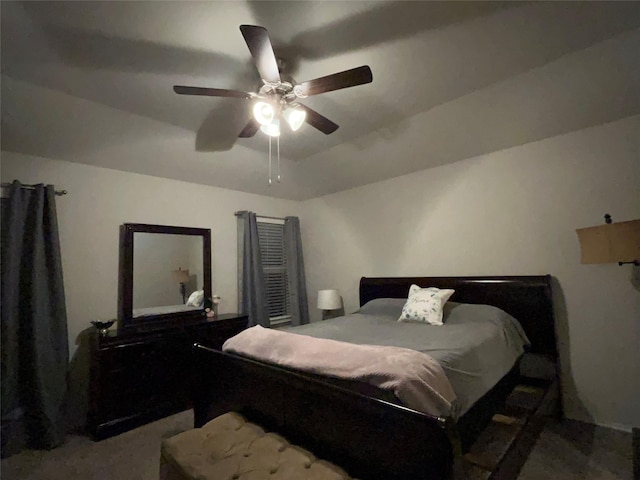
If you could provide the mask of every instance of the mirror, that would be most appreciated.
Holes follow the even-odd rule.
[[[211,298],[211,258],[210,229],[205,229],[142,224],[124,224],[121,239],[120,311],[121,327],[126,328],[138,328],[163,327],[169,324],[201,319],[203,315],[203,306],[205,299]]]
[[[203,237],[172,234],[161,234],[142,232],[134,232],[133,273],[133,318],[141,317],[155,314],[194,309],[202,306],[203,297],[196,302],[187,302],[193,293],[203,289]]]

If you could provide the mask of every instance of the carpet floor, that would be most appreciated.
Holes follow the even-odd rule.
[[[64,445],[51,451],[26,450],[0,462],[1,480],[108,480],[112,479],[135,480],[158,480],[160,443],[163,438],[167,438],[192,427],[193,418],[191,410],[180,413],[96,443],[84,436],[70,435]],[[572,421],[557,422],[550,419],[517,480],[540,480],[544,479],[573,480],[595,479],[602,480],[633,480],[632,434]]]

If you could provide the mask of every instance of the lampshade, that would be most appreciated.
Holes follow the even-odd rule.
[[[632,262],[640,259],[640,220],[629,221],[606,224],[576,230],[581,247],[581,264],[596,264],[622,262]]]
[[[318,293],[317,308],[321,310],[333,310],[340,309],[342,306],[341,298],[338,290],[320,290]]]
[[[294,105],[286,108],[283,114],[285,119],[289,125],[292,131],[297,131],[301,127],[304,122],[306,118],[306,111]]]
[[[175,281],[178,283],[188,283],[189,281],[189,270],[183,270],[179,268],[180,269],[172,271],[173,276]]]
[[[254,118],[262,125],[269,125],[274,118],[275,114],[275,110],[271,104],[261,101],[259,101],[254,104],[253,111]]]

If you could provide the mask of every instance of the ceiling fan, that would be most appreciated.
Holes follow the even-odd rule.
[[[225,89],[184,86],[177,85],[172,88],[177,94],[222,97],[234,97],[253,101],[253,116],[240,133],[238,137],[245,138],[252,137],[259,129],[271,137],[278,137],[280,133],[280,119],[283,118],[292,130],[296,131],[305,122],[326,134],[332,134],[339,126],[322,115],[297,101],[310,96],[372,82],[372,73],[369,66],[363,66],[297,84],[293,79],[282,79],[267,29],[261,26],[241,25],[240,30],[247,44],[263,83],[257,93]]]

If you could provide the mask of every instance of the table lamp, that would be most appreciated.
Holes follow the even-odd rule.
[[[342,302],[341,297],[338,290],[332,289],[318,291],[317,308],[322,310],[322,320],[332,318],[336,315],[331,314],[331,310],[339,310],[342,306]]]
[[[189,275],[189,270],[183,270],[180,268],[172,272],[173,274],[174,280],[180,284],[180,291],[183,300],[183,304],[187,303],[186,302],[186,283],[188,283],[190,278]]]

